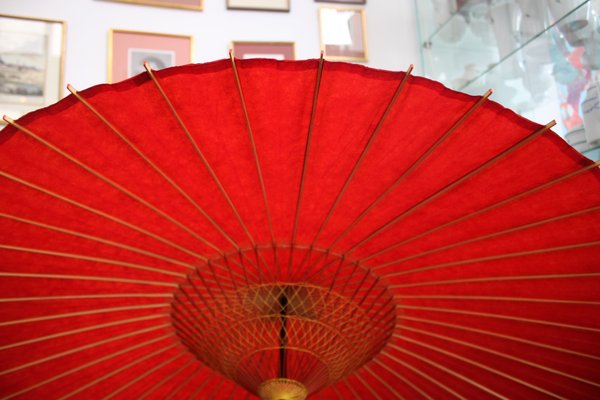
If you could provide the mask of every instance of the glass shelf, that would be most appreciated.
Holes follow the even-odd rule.
[[[554,130],[590,158],[600,159],[600,142],[581,142],[583,123],[581,104],[592,81],[598,80],[600,67],[600,0],[415,0],[419,29],[422,40],[421,56],[425,76],[440,81],[450,88],[481,96],[489,87],[495,90],[492,99],[534,121],[545,123],[554,119],[558,124]]]

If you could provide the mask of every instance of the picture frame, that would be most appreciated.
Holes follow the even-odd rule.
[[[148,61],[153,70],[157,70],[177,65],[184,65],[192,62],[194,45],[192,36],[161,33],[111,29],[109,33],[107,81],[110,83],[120,81],[145,71],[143,65],[144,61]]]
[[[355,61],[364,62],[368,61],[367,35],[366,32],[366,17],[364,8],[349,8],[332,6],[328,7],[318,7],[321,48],[328,59],[343,61]]]
[[[364,5],[366,4],[366,0],[315,0],[315,2],[328,3],[348,4],[359,5]]]
[[[290,0],[227,0],[227,9],[238,10],[266,11],[290,12]]]
[[[66,39],[66,25],[65,21],[6,15],[0,15],[0,114],[16,119],[27,113],[54,103],[63,98],[64,71]]]
[[[241,59],[252,58],[268,58],[280,60],[295,60],[295,42],[271,42],[249,41],[232,41],[230,47],[233,51],[234,56]]]
[[[202,11],[204,4],[203,5],[204,0],[104,0],[106,1],[132,4],[150,6],[190,10],[198,11]]]

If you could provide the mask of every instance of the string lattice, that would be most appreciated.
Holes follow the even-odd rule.
[[[396,323],[395,306],[387,290],[372,273],[351,260],[322,251],[304,249],[297,247],[262,247],[229,255],[197,267],[175,295],[172,316],[174,325],[182,341],[199,360],[257,395],[262,383],[278,378],[298,382],[312,393],[349,375],[373,358],[390,338]]]

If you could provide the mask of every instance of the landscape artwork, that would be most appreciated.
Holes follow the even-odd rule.
[[[31,19],[16,17],[0,16],[0,111],[12,117],[19,117],[25,113],[50,104],[60,99],[62,81],[62,51],[64,38],[63,33],[64,29],[63,22]]]

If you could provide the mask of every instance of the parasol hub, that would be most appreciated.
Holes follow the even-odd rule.
[[[277,378],[262,382],[258,389],[258,394],[262,400],[302,400],[306,399],[308,392],[305,386],[301,383],[291,379],[281,378]]]
[[[396,324],[396,313],[391,294],[372,272],[351,259],[307,247],[293,246],[262,246],[211,260],[197,267],[175,295],[172,312],[173,324],[183,344],[204,364],[226,376],[256,395],[269,400],[299,400],[351,374],[376,356],[389,340]]]

